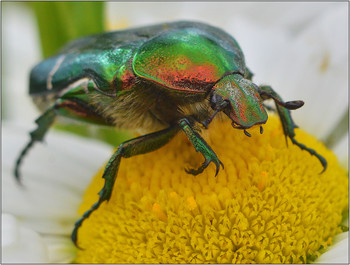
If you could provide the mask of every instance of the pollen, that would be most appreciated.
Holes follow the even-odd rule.
[[[335,155],[314,138],[300,129],[296,129],[296,139],[307,146],[314,149],[328,160],[328,169],[321,175],[322,167],[318,159],[285,139],[281,125],[277,117],[271,115],[261,135],[259,128],[248,129],[252,137],[248,137],[240,130],[233,129],[228,121],[214,121],[203,137],[216,153],[225,166],[215,178],[215,165],[211,164],[203,173],[196,176],[187,174],[184,169],[200,167],[204,157],[196,151],[181,131],[169,144],[158,150],[148,154],[122,159],[116,183],[110,201],[103,203],[83,224],[78,233],[78,243],[80,247],[75,262],[80,263],[308,263],[314,261],[332,242],[332,238],[342,231],[342,219],[348,211],[348,182],[347,171],[340,166]],[[98,200],[97,192],[103,187],[102,168],[87,189],[79,210],[80,216]]]

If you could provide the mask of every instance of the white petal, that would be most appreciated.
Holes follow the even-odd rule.
[[[257,84],[269,84],[281,95],[284,100],[290,100],[301,99],[305,101],[305,106],[299,110],[293,111],[293,118],[300,127],[315,135],[320,139],[326,136],[338,120],[347,109],[348,100],[347,93],[347,27],[347,14],[343,5],[332,5],[327,11],[323,13],[296,34],[281,27],[268,27],[253,20],[238,16],[234,17],[230,23],[230,33],[236,37],[242,48],[246,57],[247,66],[255,73],[254,80]]]
[[[50,263],[70,263],[75,259],[76,255],[77,248],[74,245],[69,237],[46,236],[45,236],[44,238],[43,238],[46,243],[48,247],[49,257]]]
[[[5,247],[9,247],[15,244],[19,237],[18,230],[18,224],[16,219],[14,216],[7,214],[2,214],[2,246]]]
[[[344,168],[349,168],[348,149],[348,134],[347,134],[342,137],[333,149],[334,153],[336,154]]]
[[[348,232],[346,232],[339,235],[335,238],[336,242],[334,245],[329,248],[329,250],[319,257],[316,261],[318,263],[348,263],[349,259],[348,254],[349,256],[348,241]]]
[[[195,2],[157,3],[139,3],[136,5],[132,3],[120,3],[108,2],[106,5],[107,15],[107,19],[113,23],[117,23],[117,21],[127,21],[132,26],[143,26],[152,23],[161,23],[166,21],[187,20],[197,20],[218,26],[224,29],[228,27],[230,19],[239,16],[259,24],[266,28],[279,27],[286,29],[294,30],[316,17],[321,15],[330,8],[338,4],[336,3],[240,3],[218,2]]]
[[[31,68],[39,61],[41,52],[40,49],[39,34],[36,20],[29,8],[24,5],[17,3],[5,3],[3,15],[2,19],[3,23],[3,51],[4,58],[2,67],[3,71],[3,82],[2,86],[3,92],[3,118],[11,119],[28,120],[38,113],[28,94],[28,76]]]
[[[287,31],[281,28],[275,27],[272,28],[266,27],[255,21],[239,15],[231,18],[229,22],[228,32],[235,37],[241,47],[246,59],[246,64],[250,70],[254,73],[253,81],[259,84],[268,84],[275,86],[272,82],[277,78],[281,70],[279,66],[284,59],[280,56],[285,53],[286,47],[290,46],[290,37]],[[280,89],[276,88],[277,92],[280,93]]]
[[[6,262],[26,263],[29,262],[42,262],[46,263],[49,262],[48,255],[48,251],[47,246],[41,237],[38,233],[19,224],[19,222],[13,216],[6,214],[2,214],[2,247],[3,261]]]
[[[347,10],[343,8],[331,9],[323,16],[313,22],[309,27],[305,28],[293,43],[293,49],[286,53],[284,69],[290,69],[281,74],[281,80],[284,80],[284,85],[288,98],[297,95],[306,102],[305,106],[301,109],[292,113],[301,127],[316,135],[318,138],[322,138],[329,134],[330,130],[334,129],[334,125],[340,118],[347,109],[348,102],[347,65],[348,50],[347,47],[347,34],[348,30],[347,21]]]
[[[24,187],[19,186],[15,181],[13,175],[13,169],[16,158],[28,139],[27,135],[29,130],[19,130],[20,127],[12,125],[5,125],[3,129],[3,137],[2,141],[3,165],[2,169],[3,179],[3,210],[22,218],[27,226],[41,232],[55,234],[70,234],[74,223],[79,218],[77,211],[83,193],[95,172],[107,161],[111,153],[111,147],[89,139],[88,141],[79,137],[67,134],[59,133],[52,131],[47,135],[47,143],[44,147],[41,143],[37,143],[25,159],[22,168],[22,172]]]

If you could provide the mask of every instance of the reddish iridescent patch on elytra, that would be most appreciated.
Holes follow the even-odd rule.
[[[135,56],[133,62],[133,69],[136,75],[143,78],[161,85],[166,88],[180,92],[189,93],[206,93],[226,72],[239,70],[235,64],[232,53],[224,48],[206,33],[196,30],[180,30],[171,32],[159,36],[143,44]]]
[[[152,56],[146,59],[148,73],[143,77],[155,81],[160,84],[163,84],[172,89],[197,93],[205,93],[207,87],[215,83],[221,76],[216,66],[207,62],[194,62],[189,58],[183,55],[178,56],[160,57]]]
[[[190,64],[182,69],[178,67],[174,64],[168,65],[161,65],[156,72],[152,73],[155,78],[168,85],[173,89],[182,90],[189,90],[201,92],[203,85],[207,85],[213,83],[221,77],[215,75],[216,71],[215,66],[209,64],[207,65],[198,65]]]

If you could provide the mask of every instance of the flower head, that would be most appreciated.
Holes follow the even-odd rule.
[[[80,229],[78,243],[83,249],[78,252],[76,262],[119,263],[265,263],[297,263],[313,261],[332,241],[332,237],[341,231],[342,214],[348,207],[348,179],[345,170],[340,167],[335,156],[321,144],[308,134],[298,130],[297,139],[325,156],[330,166],[325,173],[319,174],[322,168],[317,159],[288,141],[287,147],[280,123],[276,117],[271,116],[261,136],[258,129],[250,129],[252,137],[248,138],[239,130],[234,130],[227,121],[213,123],[206,137],[207,142],[216,152],[226,167],[215,177],[214,167],[210,167],[200,175],[194,176],[185,173],[183,166],[194,167],[200,164],[202,157],[195,151],[184,135],[180,135],[164,148],[152,153],[122,160],[118,176],[111,199],[90,216]],[[81,214],[91,206],[98,198],[96,194],[103,185],[101,177],[103,170],[94,179],[87,191],[80,209]]]
[[[248,67],[254,72],[254,83],[271,85],[284,99],[302,99],[306,103],[302,110],[293,112],[293,117],[299,126],[323,141],[333,131],[340,131],[337,125],[343,112],[348,108],[347,90],[348,84],[348,51],[347,46],[348,14],[343,3],[202,3],[179,2],[175,3],[107,3],[107,20],[112,24],[125,27],[138,26],[182,19],[203,21],[223,29],[235,37],[243,49]],[[35,21],[24,4],[6,4],[3,22],[4,31],[5,69],[3,89],[5,121],[2,132],[2,164],[3,220],[2,226],[3,244],[3,262],[42,262],[53,263],[70,262],[75,259],[76,249],[69,238],[74,224],[79,217],[77,209],[90,178],[110,155],[111,147],[89,140],[51,131],[45,139],[46,145],[37,144],[23,164],[24,189],[15,184],[13,177],[13,164],[24,145],[38,115],[28,95],[28,72],[40,59],[40,54]],[[310,190],[324,187],[325,175],[329,181],[333,166],[329,167],[326,173],[303,179],[294,177],[300,170],[285,169],[280,179],[274,180],[274,173],[279,172],[279,161],[297,147],[280,143],[285,151],[276,153],[268,151],[277,143],[260,140],[271,147],[256,151],[258,155],[252,155],[250,150],[245,144],[257,141],[266,135],[248,138],[237,132],[241,140],[237,146],[239,153],[233,152],[228,156],[224,148],[219,148],[217,144],[226,145],[221,138],[213,147],[228,170],[233,164],[239,188],[232,183],[227,187],[227,172],[222,170],[218,177],[214,179],[214,169],[210,167],[196,179],[183,172],[184,166],[197,167],[202,161],[201,155],[189,148],[194,160],[177,160],[187,142],[179,136],[166,148],[182,146],[168,164],[144,165],[138,169],[140,177],[154,167],[161,170],[157,178],[138,179],[140,184],[148,183],[152,190],[152,201],[142,201],[141,207],[146,203],[150,212],[155,223],[151,228],[171,220],[170,210],[164,208],[164,202],[154,203],[157,194],[166,200],[172,200],[177,214],[184,208],[191,208],[194,214],[198,214],[197,210],[215,206],[229,195],[239,202],[243,200],[241,193],[247,192],[247,185],[256,185],[262,196],[270,190],[272,184],[276,182],[283,192],[287,188],[297,194],[289,199],[295,209],[301,205],[302,192],[299,194],[284,182],[304,183],[304,192],[312,197]],[[328,240],[323,238],[326,243],[334,243],[316,262],[348,261],[347,233]],[[174,187],[183,183],[187,187],[176,193],[165,194],[156,190],[168,179],[163,177],[169,167],[179,173],[170,181]],[[344,134],[331,149],[348,168],[348,135]],[[340,207],[333,207],[334,212],[324,219],[321,235],[330,235],[335,231],[334,220],[339,218]],[[206,194],[214,187],[225,187],[215,192],[217,200],[210,198],[210,205],[200,205],[202,196],[183,196],[192,190]],[[91,189],[80,211],[89,208],[97,199],[98,186]],[[324,193],[326,198],[319,208],[320,213],[338,201],[337,197],[330,199],[335,192]],[[303,155],[298,167],[309,161],[313,161],[317,173],[322,170],[317,159],[302,151]],[[171,241],[174,237],[143,242],[156,253],[164,240]],[[262,172],[258,170],[262,155],[274,165]],[[96,216],[89,221],[98,218],[101,226],[106,227],[115,216]],[[100,240],[100,254],[106,256],[105,244],[116,241],[107,236],[106,241]],[[327,155],[324,149],[317,144],[314,148],[327,158],[328,162],[335,161],[334,155]],[[115,192],[123,190],[126,176],[119,175]],[[88,221],[80,231],[81,245],[90,240],[85,235]],[[135,166],[127,159],[122,161],[120,173]],[[259,209],[264,197],[258,197],[255,208],[248,203],[244,203],[249,209]],[[80,252],[77,261],[88,260],[88,252]],[[121,238],[127,242],[137,242],[139,234],[135,233],[132,238]],[[230,127],[224,137],[235,137],[236,132]],[[135,181],[132,185],[140,191],[143,197],[144,188]],[[219,226],[209,215],[202,220]],[[186,252],[188,245],[184,245],[178,252]],[[236,256],[244,250],[239,244]],[[244,162],[246,158],[253,159],[253,164]],[[174,231],[180,231],[181,219]],[[329,251],[341,238],[340,245]],[[102,184],[97,176],[93,183]],[[257,213],[263,218],[266,210]],[[315,185],[308,184],[311,179],[315,181]],[[284,221],[284,227],[293,221]],[[339,181],[336,186],[343,185],[344,181]],[[300,237],[290,234],[293,240]],[[304,133],[298,132],[298,137],[303,137]],[[178,195],[184,197],[178,203]],[[342,224],[347,225],[348,220],[343,220]],[[277,200],[275,205],[284,205]],[[211,240],[208,246],[216,245]],[[183,226],[189,232],[191,227]],[[207,183],[203,189],[201,182]],[[334,187],[336,191],[344,187]],[[111,208],[112,212],[122,213]],[[313,257],[306,256],[309,262]],[[165,162],[159,156],[159,162]],[[249,177],[240,177],[246,173]],[[309,145],[304,139],[299,140]],[[155,154],[163,154],[161,150]]]

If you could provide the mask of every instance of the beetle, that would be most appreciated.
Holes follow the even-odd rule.
[[[142,129],[146,134],[122,143],[108,161],[103,176],[105,183],[99,194],[99,200],[76,222],[71,238],[77,246],[77,233],[84,220],[104,202],[110,199],[121,159],[153,151],[163,146],[180,131],[183,131],[196,150],[204,156],[204,162],[196,169],[186,169],[187,173],[195,175],[200,174],[211,163],[215,163],[217,175],[222,164],[215,153],[200,135],[200,130],[207,127],[217,114],[223,112],[232,122],[233,128],[242,130],[248,136],[252,136],[245,130],[256,125],[260,126],[260,132],[263,133],[261,125],[266,123],[268,116],[263,101],[272,99],[281,121],[285,137],[290,139],[296,145],[319,159],[325,171],[327,166],[326,160],[314,150],[296,141],[294,129],[297,127],[291,118],[290,111],[301,107],[305,103],[299,100],[284,102],[278,94],[269,86],[258,86],[251,81],[253,75],[245,65],[244,55],[236,40],[223,30],[203,23],[181,21],[100,34],[82,38],[68,44],[56,55],[43,61],[33,68],[30,75],[30,87],[29,92],[35,103],[44,113],[36,120],[37,128],[30,133],[31,138],[16,160],[15,177],[20,182],[19,168],[24,156],[34,143],[42,140],[57,116],[62,116],[91,123],[132,130]]]

